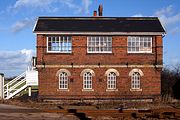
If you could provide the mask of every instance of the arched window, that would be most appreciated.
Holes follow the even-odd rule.
[[[108,69],[105,73],[106,78],[107,76],[107,89],[112,90],[118,89],[117,88],[117,80],[116,82],[117,76],[119,76],[120,75],[118,71],[116,69],[110,68],[112,69]]]
[[[116,74],[114,72],[110,72],[107,76],[107,89],[116,89]]]
[[[83,89],[92,89],[92,73],[89,72],[85,72],[83,75]]]
[[[134,72],[131,77],[131,88],[134,89],[140,89],[140,73],[136,72]]]
[[[129,75],[131,78],[131,89],[140,89],[141,88],[141,84],[140,86],[141,82],[141,76],[143,76],[144,75],[142,71],[139,69],[132,69],[129,74]]]
[[[57,71],[56,75],[59,79],[59,89],[68,89],[68,80],[69,76],[71,76],[70,70],[69,72],[67,69],[61,69]]]
[[[68,89],[68,74],[65,72],[61,72],[59,75],[59,89]]]

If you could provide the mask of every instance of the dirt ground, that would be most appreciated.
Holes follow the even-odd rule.
[[[66,115],[54,113],[7,113],[9,114],[5,113],[0,113],[0,119],[3,120],[79,120],[76,116],[72,115]]]
[[[41,110],[32,108],[22,107],[16,106],[14,105],[0,104],[0,120],[79,120],[76,116],[72,115],[66,115],[62,113],[51,113],[45,112]]]
[[[11,99],[13,100],[1,101],[0,102],[0,120],[16,120],[14,119],[23,120],[126,120],[145,119],[143,120],[150,119],[156,120],[163,119],[174,119],[172,120],[180,119],[180,109],[177,108],[180,107],[179,103],[174,104],[150,103],[137,103],[137,102],[129,104],[130,103],[123,104],[124,107],[122,110],[120,107],[122,104],[120,103],[106,104],[96,105],[64,105],[56,103],[38,102],[39,101],[26,100],[24,101],[16,99]]]

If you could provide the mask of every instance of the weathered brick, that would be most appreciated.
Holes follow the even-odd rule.
[[[153,53],[147,54],[133,54],[127,53],[127,36],[112,36],[113,53],[107,54],[93,54],[87,53],[87,36],[72,36],[72,53],[67,54],[55,53],[47,53],[46,44],[47,46],[46,39],[46,35],[37,35],[37,57],[38,65],[71,65],[73,62],[73,65],[97,65],[100,63],[100,67],[98,68],[90,68],[95,71],[95,76],[93,76],[93,87],[94,91],[82,91],[83,79],[80,73],[86,68],[61,68],[59,67],[49,68],[45,66],[45,68],[38,68],[39,74],[39,96],[42,98],[52,98],[56,99],[58,98],[65,99],[80,98],[78,99],[85,98],[147,98],[159,95],[161,94],[161,68],[157,69],[153,67],[146,67],[146,65],[152,65],[156,63],[162,65],[162,36],[153,36]],[[127,66],[127,67],[114,68],[121,74],[117,78],[117,87],[118,91],[106,91],[107,83],[106,76],[104,76],[105,72],[111,67],[107,68],[101,67],[101,65],[127,65],[125,64],[132,65],[145,65],[145,67],[140,68],[144,74],[141,78],[141,85],[142,91],[130,91],[131,85],[131,78],[129,75],[129,73],[133,68]],[[59,69],[66,69],[70,71],[72,75],[71,76],[72,81],[69,80],[69,91],[62,91],[58,89],[58,76],[55,75]]]

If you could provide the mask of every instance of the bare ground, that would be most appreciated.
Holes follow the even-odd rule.
[[[160,102],[158,103],[144,103],[140,102],[124,103],[115,103],[115,102],[108,104],[102,104],[94,106],[85,105],[81,106],[77,105],[65,105],[54,103],[41,102],[29,100],[28,99],[24,101],[17,99],[11,99],[13,100],[1,101],[0,101],[3,105],[0,108],[0,120],[13,120],[16,118],[19,120],[32,120],[30,119],[37,120],[118,120],[123,119],[121,120],[136,119],[159,119],[170,118],[176,120],[176,119],[180,119],[180,109],[178,109],[180,106],[180,102],[168,104],[164,104]],[[128,109],[127,108],[133,111],[129,111],[125,110],[124,109]],[[121,110],[122,108],[121,108],[123,104],[123,109],[123,110]],[[142,111],[138,111],[139,108]],[[152,118],[155,116],[157,118]],[[10,108],[9,106],[5,105],[10,105]],[[15,105],[17,106],[12,106]]]

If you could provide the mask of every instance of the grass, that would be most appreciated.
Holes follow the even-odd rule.
[[[27,88],[16,95],[16,96],[20,97],[21,96],[28,95],[28,86]],[[32,94],[35,93],[39,92],[38,91],[38,86],[31,86],[31,90]],[[16,87],[15,89],[18,89],[25,85],[25,82],[23,82],[23,83]],[[11,81],[6,80],[5,79],[4,84],[6,84]],[[12,86],[18,83],[20,81],[17,81],[10,86]]]
[[[19,93],[19,96],[28,95],[28,86],[27,88]],[[38,92],[38,86],[32,86],[31,88],[31,92],[32,94]]]

